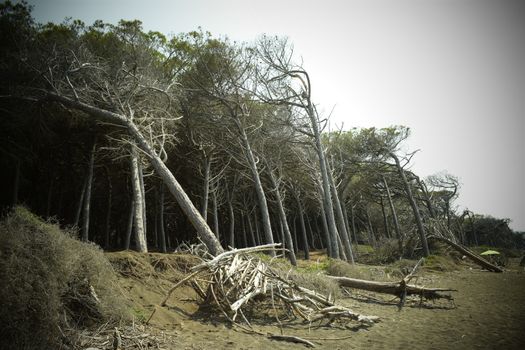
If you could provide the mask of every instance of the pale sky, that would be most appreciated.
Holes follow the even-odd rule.
[[[98,19],[112,23],[122,19],[140,19],[146,30],[156,30],[166,34],[192,31],[199,26],[215,35],[226,36],[235,41],[251,41],[263,33],[288,36],[295,46],[295,52],[311,75],[313,86],[313,96],[320,109],[329,112],[335,107],[332,117],[332,126],[344,123],[344,127],[384,127],[396,124],[409,126],[413,131],[408,143],[410,150],[421,149],[413,160],[413,170],[422,177],[444,170],[461,178],[462,186],[457,204],[477,213],[512,219],[512,229],[525,231],[525,62],[525,1],[513,0],[265,0],[174,0],[170,1],[100,0],[29,0],[34,7],[33,14],[38,22],[60,22],[66,17],[78,18],[89,24]]]

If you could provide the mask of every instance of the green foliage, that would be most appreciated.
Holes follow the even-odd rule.
[[[90,326],[105,322],[116,322],[126,315],[125,307],[120,300],[116,285],[116,276],[111,266],[99,248],[92,244],[82,243],[71,237],[71,233],[62,231],[56,224],[45,222],[22,207],[17,207],[0,222],[0,279],[2,283],[0,290],[0,299],[3,305],[0,323],[3,345],[10,344],[11,348],[37,349],[48,348],[59,348],[63,340],[62,333],[73,328]]]

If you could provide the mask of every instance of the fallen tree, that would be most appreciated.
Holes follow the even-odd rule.
[[[432,235],[427,238],[437,240],[445,243],[450,246],[457,251],[471,259],[474,262],[480,266],[490,271],[494,272],[498,272],[500,273],[504,271],[503,269],[489,262],[465,247],[446,238],[438,236]]]
[[[124,127],[136,144],[148,157],[152,165],[183,211],[197,232],[198,236],[206,245],[209,251],[213,255],[217,255],[224,251],[218,240],[215,236],[202,216],[193,204],[187,194],[157,153],[130,117],[81,102],[59,94],[48,92],[42,101],[58,102],[63,105],[83,112],[97,120],[113,123]]]
[[[451,294],[442,294],[442,292],[447,292],[456,291],[455,289],[447,288],[427,288],[409,284],[410,280],[414,277],[415,272],[424,260],[425,259],[420,259],[413,269],[411,273],[406,276],[399,282],[382,282],[365,280],[346,277],[326,276],[338,282],[340,286],[352,288],[374,292],[394,295],[400,298],[400,306],[403,306],[406,296],[413,295],[417,295],[423,298],[431,300],[438,299],[443,299],[452,300]]]
[[[346,277],[326,276],[338,282],[340,286],[375,292],[379,293],[390,294],[397,296],[401,298],[404,295],[418,295],[427,299],[441,299],[439,298],[451,299],[452,297],[446,294],[439,294],[443,292],[457,291],[455,289],[445,288],[429,288],[408,284],[404,284],[401,282],[382,282],[365,280]]]

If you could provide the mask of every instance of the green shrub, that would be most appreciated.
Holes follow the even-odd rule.
[[[56,224],[45,222],[22,207],[17,207],[0,221],[0,280],[2,284],[0,291],[1,308],[0,325],[2,332],[2,346],[14,349],[33,349],[62,348],[65,340],[64,334],[80,328],[118,320],[125,315],[125,308],[120,300],[116,287],[116,276],[111,266],[99,248],[92,244],[80,242],[72,237],[72,233],[63,231]]]

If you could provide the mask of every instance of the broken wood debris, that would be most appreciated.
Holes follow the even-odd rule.
[[[277,308],[282,314],[302,319],[306,322],[310,322],[326,320],[330,322],[337,320],[352,320],[368,327],[380,319],[375,316],[367,316],[356,313],[350,309],[336,304],[329,297],[303,287],[283,277],[268,264],[252,254],[275,249],[281,244],[270,244],[260,246],[240,249],[234,249],[220,254],[215,257],[192,268],[192,273],[176,284],[169,292],[161,305],[165,306],[172,292],[180,285],[190,280],[198,284],[194,279],[201,274],[207,274],[209,281],[202,290],[206,290],[206,300],[213,302],[227,319],[234,323],[240,316],[251,329],[250,321],[246,318],[244,310],[252,306],[265,307],[274,312],[277,319]],[[271,301],[266,304],[262,301]]]

